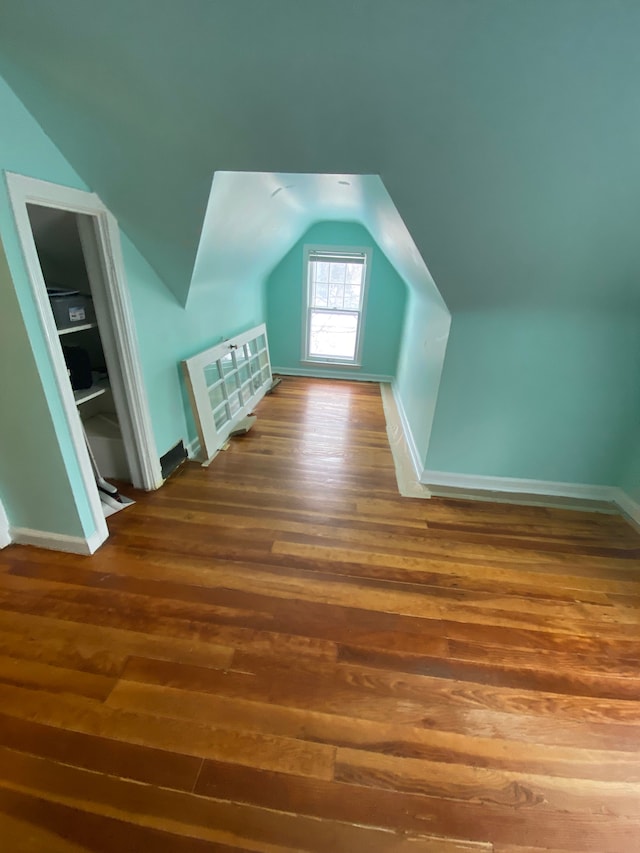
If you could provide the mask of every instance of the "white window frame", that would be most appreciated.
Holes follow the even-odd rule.
[[[366,319],[366,308],[371,267],[372,251],[371,247],[354,246],[314,245],[304,245],[303,258],[303,300],[302,323],[302,345],[301,362],[306,364],[340,366],[350,368],[361,368],[362,349]],[[311,295],[311,287],[309,261],[311,256],[318,253],[323,254],[352,256],[364,256],[364,274],[355,349],[354,359],[311,355],[309,351],[310,341],[310,331],[312,307],[310,303]],[[353,309],[345,313],[354,313]]]

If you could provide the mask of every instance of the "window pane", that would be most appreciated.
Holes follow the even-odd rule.
[[[331,263],[330,266],[329,281],[333,283],[344,283],[345,280],[346,264],[338,263]]]
[[[355,314],[339,314],[331,312],[311,311],[309,355],[319,357],[328,357],[354,359],[359,315]]]
[[[328,291],[329,285],[326,283],[316,283],[313,289],[314,291],[312,307],[327,307]]]
[[[364,264],[346,264],[346,282],[350,284],[361,284],[364,268]]]
[[[360,306],[360,302],[361,288],[356,285],[345,285],[344,309],[348,309],[359,310]]]
[[[329,284],[328,308],[342,309],[343,307],[344,285],[338,284]]]
[[[319,282],[328,282],[329,278],[329,263],[325,262],[311,262],[311,272],[312,280]]]

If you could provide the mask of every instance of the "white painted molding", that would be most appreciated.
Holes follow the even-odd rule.
[[[614,488],[614,501],[623,515],[627,516],[636,526],[640,527],[640,504],[634,500],[621,488]]]
[[[535,495],[614,503],[617,499],[616,494],[618,490],[610,486],[593,485],[526,479],[464,474],[430,470],[424,470],[421,477],[421,482],[429,486],[439,486],[473,492],[477,491]]]
[[[10,528],[13,542],[24,545],[31,545],[36,547],[82,555],[92,555],[100,546],[104,540],[97,531],[87,538],[71,536],[26,528]]]
[[[0,550],[11,543],[12,539],[8,518],[2,502],[0,500]]]
[[[414,462],[411,456],[393,391],[390,383],[380,383],[380,389],[386,424],[386,430],[393,459],[398,489],[402,497],[409,497],[427,499],[431,497],[429,489],[420,482],[415,470]]]
[[[186,444],[187,453],[190,460],[198,461],[201,451],[201,447],[199,439],[196,437],[190,442]]]
[[[422,479],[423,469],[423,463],[417,448],[413,434],[400,396],[395,381],[392,381],[391,386],[392,391],[407,446],[415,472],[418,481],[424,484],[426,482]]]
[[[385,382],[389,383],[393,381],[393,377],[385,375],[362,373],[358,371],[358,368],[351,365],[324,370],[321,366],[305,368],[296,368],[272,366],[272,373],[284,376],[300,376],[314,378],[339,379],[351,381],[363,381],[381,383]]]
[[[102,212],[93,216],[96,237],[104,263],[101,268],[114,337],[114,344],[118,354],[122,377],[121,392],[126,401],[124,408],[127,423],[121,425],[129,430],[136,452],[133,461],[132,480],[134,486],[150,490],[158,489],[163,483],[159,458],[156,447],[142,372],[137,334],[133,318],[133,310],[126,281],[126,272],[122,255],[119,227],[115,218],[100,201]],[[87,255],[91,241],[86,241],[87,234],[83,229],[83,222],[79,219],[78,226],[84,251]],[[100,265],[101,257],[94,259]]]

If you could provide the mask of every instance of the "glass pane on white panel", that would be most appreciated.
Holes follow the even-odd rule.
[[[257,343],[255,339],[252,339],[247,343],[247,347],[250,355],[256,355],[257,353]]]
[[[228,407],[226,403],[213,412],[213,414],[216,428],[219,430],[227,423],[229,422],[230,418]]]
[[[221,358],[219,363],[223,374],[227,375],[235,369],[232,352],[229,352]]]
[[[236,361],[236,366],[239,368],[246,364],[248,359],[244,346],[239,348],[235,351]]]
[[[204,370],[205,380],[208,387],[212,385],[220,379],[220,370],[217,361],[212,363],[205,366],[203,370]]]
[[[213,409],[217,408],[225,399],[224,391],[221,383],[219,383],[213,387],[209,389],[209,398],[210,404]]]
[[[257,346],[259,351],[264,350],[266,350],[266,339],[264,335],[261,335],[256,338]]]
[[[228,396],[239,387],[238,376],[237,372],[234,372],[227,376],[224,381]]]
[[[326,357],[354,359],[357,336],[359,314],[355,313],[349,314],[314,310],[311,313],[310,328],[309,355],[316,357]]]
[[[249,365],[247,363],[243,363],[243,365],[239,367],[238,374],[240,385],[243,385],[250,377]]]
[[[266,352],[261,352],[259,358],[259,362],[261,367],[265,366],[268,362],[268,357]]]
[[[229,396],[229,406],[232,416],[239,411],[242,405],[241,403],[240,396],[238,390]]]

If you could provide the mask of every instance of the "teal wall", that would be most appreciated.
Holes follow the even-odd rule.
[[[196,437],[196,433],[182,378],[180,361],[222,340],[263,322],[265,318],[261,280],[238,280],[233,287],[213,280],[202,284],[190,298],[187,308],[183,308],[124,234],[121,241],[139,340],[141,357],[156,442],[160,456],[181,438],[188,441]]]
[[[602,311],[597,313],[575,309],[571,311],[499,310],[454,313],[426,466],[428,470],[578,483],[612,485],[619,481],[620,457],[629,452],[631,430],[637,428],[639,410],[640,342],[637,318],[632,314]]]
[[[271,361],[274,368],[304,370],[314,376],[335,375],[336,371],[343,371],[344,377],[357,379],[360,374],[371,376],[395,376],[405,312],[407,287],[372,239],[371,235],[361,224],[344,222],[321,222],[311,226],[273,270],[267,280],[265,287],[268,331]],[[329,246],[372,247],[372,251],[361,363],[361,368],[321,368],[302,363],[303,294],[304,286],[303,257],[304,248],[307,244]]]
[[[640,504],[640,399],[633,428],[633,434],[624,450],[621,463],[618,484],[634,501]]]

